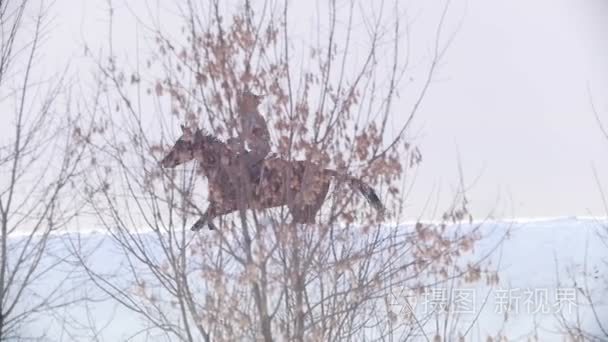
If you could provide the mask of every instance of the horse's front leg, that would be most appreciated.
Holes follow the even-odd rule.
[[[236,209],[230,208],[222,208],[213,203],[212,203],[203,214],[191,228],[192,231],[197,231],[203,228],[206,223],[210,230],[214,230],[218,228],[211,222],[215,217],[223,215],[231,212]]]
[[[203,214],[194,224],[191,228],[192,231],[197,231],[203,228],[206,223],[207,223],[210,230],[212,230],[216,229],[216,226],[210,220],[216,216],[215,211],[215,207],[212,203]]]

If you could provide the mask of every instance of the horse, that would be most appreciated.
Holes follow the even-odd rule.
[[[287,205],[294,223],[314,224],[316,215],[326,198],[332,179],[347,182],[354,191],[360,192],[377,211],[383,214],[385,209],[373,188],[359,179],[332,169],[326,169],[315,163],[303,160],[291,161],[276,157],[271,157],[263,160],[257,172],[246,170],[239,152],[236,152],[218,138],[200,129],[194,132],[188,127],[182,126],[182,135],[160,163],[163,168],[172,168],[192,160],[197,160],[203,175],[208,178],[209,190],[209,206],[198,221],[190,229],[198,232],[206,223],[211,230],[217,229],[211,220],[243,208],[257,210]]]

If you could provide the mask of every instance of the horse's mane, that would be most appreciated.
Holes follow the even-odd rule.
[[[208,131],[204,129],[200,129],[202,130],[199,130],[201,137],[204,141],[204,142],[211,143],[218,143],[226,145],[225,144],[225,142],[216,136],[213,135]]]

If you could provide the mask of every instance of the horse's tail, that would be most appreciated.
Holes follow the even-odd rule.
[[[349,185],[353,190],[358,191],[362,194],[374,209],[383,214],[385,213],[385,208],[373,188],[358,178],[356,178],[346,174],[342,174],[334,170],[329,169],[325,169],[324,172],[326,175],[334,177],[341,181],[347,181]]]

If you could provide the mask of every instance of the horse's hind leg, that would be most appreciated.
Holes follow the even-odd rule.
[[[291,214],[295,223],[306,224],[314,224],[315,222],[316,211],[312,207],[306,206],[290,208]]]
[[[330,180],[323,180],[323,181],[308,203],[294,202],[290,209],[293,219],[295,223],[310,224],[314,224],[316,215],[322,206],[328,192],[330,183]]]

